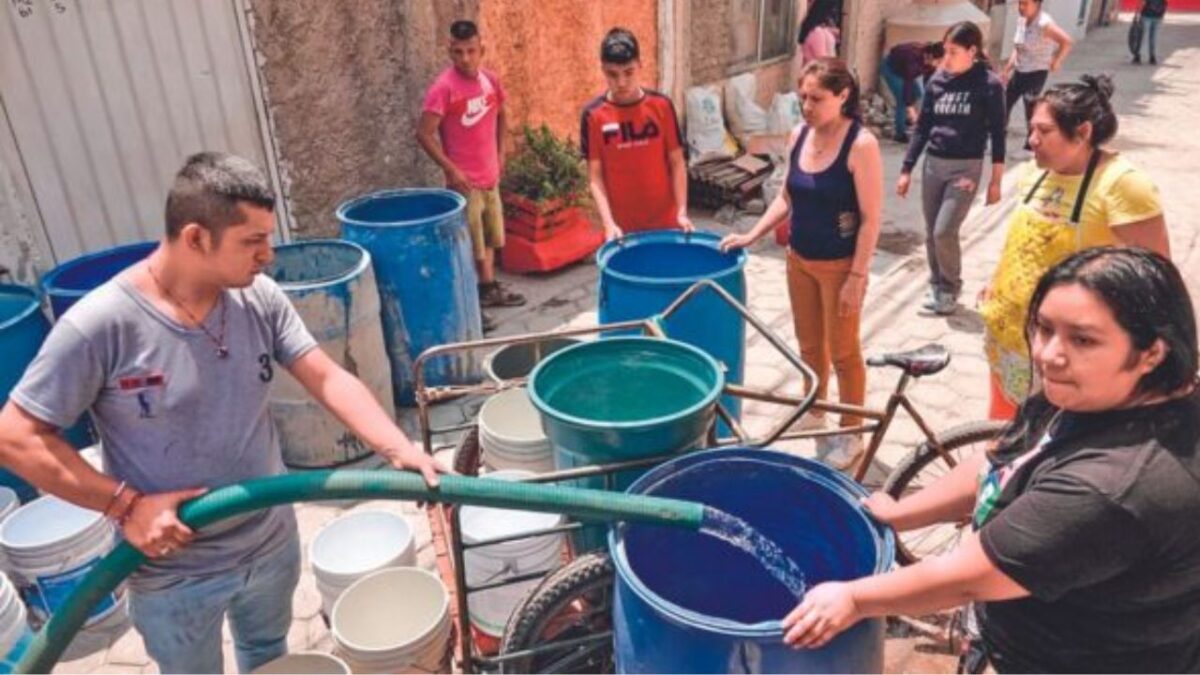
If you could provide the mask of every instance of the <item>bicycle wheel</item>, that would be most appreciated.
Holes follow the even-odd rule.
[[[895,499],[914,493],[935,482],[950,471],[951,467],[926,440],[920,445],[891,472],[883,486],[883,491]],[[968,523],[940,523],[935,525],[899,533],[896,542],[897,561],[904,565],[911,564],[926,556],[937,555],[950,549],[959,541],[963,527]],[[1005,422],[989,420],[964,424],[941,434],[938,439],[943,449],[957,462],[987,448],[1000,434],[1006,426]]]
[[[539,648],[544,651],[502,663],[501,670],[506,673],[614,673],[612,637],[555,646],[559,643],[599,636],[612,631],[612,603],[615,571],[609,555],[601,551],[581,556],[550,574],[518,604],[510,618],[504,632],[500,650],[501,655]]]

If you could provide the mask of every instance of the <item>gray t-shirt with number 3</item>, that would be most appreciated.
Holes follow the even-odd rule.
[[[87,409],[102,440],[105,471],[145,493],[200,487],[214,488],[251,478],[283,473],[279,441],[268,412],[268,389],[278,367],[289,365],[318,344],[275,281],[260,274],[248,288],[227,290],[203,323],[214,337],[220,335],[223,312],[228,357],[220,358],[215,341],[202,330],[185,327],[150,303],[123,274],[87,295],[65,313],[10,396],[31,415],[61,428],[69,427]],[[221,573],[280,547],[296,536],[295,517],[290,505],[255,512],[205,528],[186,549],[147,564],[131,581],[134,588],[150,589],[171,584],[178,577]]]

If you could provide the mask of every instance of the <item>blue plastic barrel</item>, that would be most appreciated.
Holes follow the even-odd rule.
[[[6,403],[10,393],[36,355],[42,343],[49,332],[50,325],[40,308],[39,297],[33,289],[18,285],[0,284],[0,352],[3,356],[0,360],[0,405]],[[23,503],[38,496],[35,488],[10,472],[0,469],[0,484],[14,490]]]
[[[712,280],[745,305],[746,297],[745,267],[747,256],[744,250],[724,254],[719,248],[720,237],[711,233],[668,231],[653,231],[633,234],[607,243],[596,253],[599,270],[599,320],[602,324],[650,317],[662,311],[690,286],[703,279]],[[717,359],[726,369],[725,376],[728,382],[741,384],[744,376],[745,324],[742,316],[710,291],[697,296],[664,324],[665,331],[669,337],[698,347]],[[736,418],[740,413],[740,399],[726,395],[721,401]]]
[[[124,270],[147,257],[157,246],[159,242],[149,241],[120,246],[80,256],[66,261],[54,268],[42,278],[41,285],[49,301],[52,314],[55,319],[61,317],[68,308],[89,292],[102,285]]]
[[[336,211],[344,238],[362,246],[371,254],[382,305],[384,338],[391,363],[395,403],[408,406],[415,402],[413,362],[426,349],[443,344],[481,339],[482,331],[476,272],[465,214],[466,200],[459,194],[445,189],[398,189],[373,193],[342,204]],[[425,383],[430,386],[473,383],[481,379],[478,354],[465,353],[451,357],[440,357],[429,362],[425,370]]]
[[[861,621],[819,650],[793,650],[783,645],[780,621],[799,601],[762,568],[756,559],[716,538],[692,531],[624,523],[609,532],[609,546],[617,573],[613,614],[617,673],[693,672],[698,673],[756,672],[841,673],[882,672],[884,619]],[[894,561],[894,536],[867,515],[858,500],[867,494],[861,486],[820,463],[775,451],[740,448],[697,452],[670,461],[652,469],[631,486],[628,492],[698,501],[742,519],[777,544],[803,571],[807,588],[826,581],[852,579],[889,570]]]
[[[612,463],[683,452],[702,446],[715,418],[715,404],[725,382],[717,362],[701,350],[681,342],[645,337],[621,337],[585,342],[559,350],[540,362],[529,378],[528,396],[541,415],[542,425],[554,449],[555,469],[560,470]],[[588,527],[574,539],[577,553],[604,547],[604,527]],[[624,490],[645,470],[630,470],[615,474],[613,489]],[[577,486],[604,490],[606,486],[603,476],[575,481]]]
[[[276,246],[274,264],[267,271],[279,284],[327,355],[361,380],[390,415],[394,416],[391,370],[384,345],[380,313],[380,302],[369,252],[354,243],[337,240],[316,240]],[[285,465],[296,468],[325,468],[342,466],[373,454],[370,448],[345,429],[344,425],[312,398],[299,382],[285,371],[272,381],[269,409],[279,435]]]

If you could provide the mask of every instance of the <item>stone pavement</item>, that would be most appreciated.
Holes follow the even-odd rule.
[[[1115,104],[1121,120],[1115,146],[1150,173],[1161,190],[1175,258],[1183,270],[1195,299],[1200,299],[1200,192],[1194,185],[1200,171],[1200,134],[1191,133],[1200,99],[1200,15],[1169,15],[1160,35],[1160,67],[1128,65],[1124,23],[1092,31],[1053,81],[1070,80],[1083,73],[1109,72],[1116,80]],[[863,325],[863,344],[867,355],[914,348],[933,341],[945,345],[954,356],[948,369],[911,387],[912,398],[935,430],[985,417],[987,401],[986,365],[981,346],[982,323],[969,305],[951,317],[922,316],[916,310],[927,283],[917,185],[908,200],[899,200],[892,192],[903,149],[884,140],[886,176],[884,231],[879,251],[873,263]],[[505,278],[531,299],[526,307],[496,311],[500,336],[595,324],[596,268],[589,261],[547,276]],[[993,271],[1004,237],[1004,222],[1013,205],[1014,161],[1010,161],[1003,202],[988,208],[978,200],[963,230],[965,298],[968,305]],[[125,626],[96,635],[84,634],[57,672],[155,672],[136,633]],[[794,343],[784,277],[783,250],[765,241],[754,249],[747,268],[749,308],[789,342]],[[432,569],[433,557],[426,518],[410,504],[381,502],[353,505],[301,505],[297,509],[302,538],[306,546],[320,526],[349,509],[381,508],[406,513],[417,532],[421,564]],[[330,650],[330,638],[322,620],[311,570],[307,566],[296,596],[295,620],[288,640],[292,649]],[[931,640],[913,638],[888,640],[887,669],[892,672],[951,672],[954,664]],[[747,345],[747,382],[754,386],[799,390],[777,355],[761,338],[752,335]],[[867,482],[877,480],[921,438],[915,426],[901,413]],[[868,403],[881,407],[897,378],[895,370],[872,370],[868,375]],[[753,217],[721,213],[694,219],[702,229],[720,232],[749,228]],[[440,406],[434,413],[435,424],[444,426],[464,421],[477,410],[478,400]],[[758,403],[745,406],[745,422],[751,433],[764,431],[779,411]],[[1019,132],[1009,132],[1010,158],[1025,159]],[[235,671],[226,634],[226,670]],[[406,429],[416,432],[415,416],[410,413],[404,419]],[[790,449],[809,455],[812,449],[799,442]],[[1017,112],[1012,127],[1024,130],[1024,118]]]

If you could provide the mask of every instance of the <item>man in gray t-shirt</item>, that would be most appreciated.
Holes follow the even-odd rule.
[[[112,518],[126,540],[150,558],[130,581],[131,615],[162,672],[218,672],[221,668],[221,618],[228,613],[240,668],[245,673],[285,652],[292,596],[300,571],[296,521],[290,506],[258,511],[193,532],[176,519],[177,505],[211,488],[283,472],[279,443],[267,410],[269,388],[279,366],[285,368],[357,435],[398,468],[419,469],[431,485],[436,485],[438,466],[409,441],[362,384],[323,353],[279,287],[261,272],[270,264],[274,197],[262,172],[244,159],[216,153],[194,154],[177,176],[166,203],[166,239],[149,257],[79,301],[58,322],[0,413],[0,462],[41,489]],[[57,434],[89,410],[102,442],[107,476],[92,470]]]

